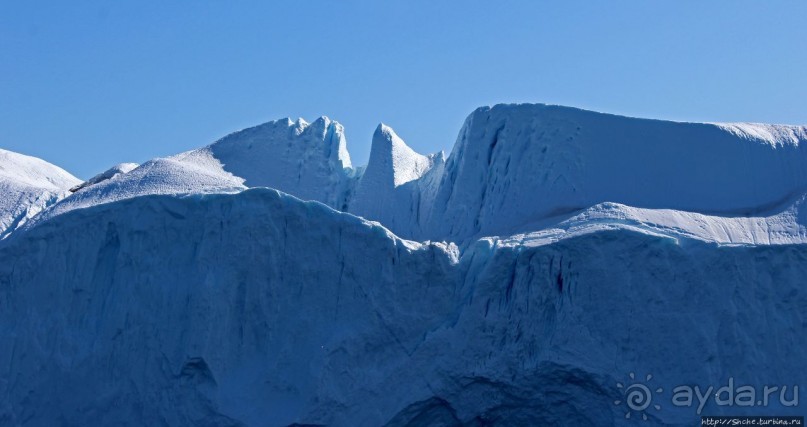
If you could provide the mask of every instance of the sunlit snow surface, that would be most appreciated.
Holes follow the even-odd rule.
[[[70,187],[77,185],[80,181],[62,169],[36,158],[0,149],[0,238],[4,237],[12,230],[20,226],[36,215],[43,209],[61,199]]]
[[[538,105],[502,105],[479,109],[469,116],[448,159],[442,153],[426,156],[416,153],[387,125],[380,125],[374,135],[369,165],[352,169],[342,125],[323,117],[310,124],[302,120],[279,120],[234,133],[207,147],[148,162],[125,174],[90,185],[49,208],[38,221],[75,209],[147,194],[231,193],[251,187],[270,187],[381,223],[398,235],[415,240],[445,240],[466,243],[485,236],[533,232],[581,222],[625,226],[644,224],[638,228],[729,244],[775,244],[804,242],[804,222],[799,208],[807,187],[807,132],[803,126],[681,123],[621,117],[565,107]]]
[[[803,358],[807,353],[806,238],[807,141],[805,127],[753,124],[698,124],[627,118],[558,106],[504,105],[478,109],[468,117],[450,154],[417,154],[389,127],[381,124],[373,136],[369,165],[352,166],[343,127],[329,118],[273,121],[226,136],[209,146],[139,165],[119,164],[84,183],[38,159],[0,150],[0,425],[406,425],[690,425],[700,419],[695,409],[671,406],[670,393],[678,384],[725,385],[729,378],[748,385],[807,385]],[[627,417],[621,388],[632,371],[665,391],[648,410]],[[802,414],[796,407],[725,407],[711,403],[706,414]]]

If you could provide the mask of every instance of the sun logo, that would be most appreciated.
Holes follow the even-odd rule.
[[[625,418],[630,420],[632,412],[641,413],[643,421],[649,419],[644,411],[651,406],[653,395],[649,386],[645,384],[653,378],[652,374],[648,374],[643,382],[637,382],[634,374],[632,371],[629,375],[631,384],[626,387],[623,383],[617,382],[617,388],[619,388],[624,397],[624,402],[626,403],[627,407]],[[618,400],[614,401],[614,405],[621,405],[623,400]],[[663,389],[659,386],[654,393],[662,393]],[[652,406],[657,410],[661,409],[660,405],[656,404]]]

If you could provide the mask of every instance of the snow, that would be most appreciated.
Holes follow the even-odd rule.
[[[787,144],[799,145],[803,141],[807,140],[807,128],[800,126],[791,126],[775,125],[755,123],[714,123],[720,128],[746,139],[754,139],[763,141],[774,146],[781,146]]]
[[[0,240],[36,215],[43,209],[59,200],[69,188],[75,185],[80,181],[62,169],[40,159],[0,149]]]
[[[478,108],[466,119],[450,156],[417,154],[388,126],[380,123],[373,136],[370,159],[366,168],[352,168],[343,126],[323,116],[310,124],[303,120],[281,119],[233,133],[208,146],[151,163],[117,179],[100,183],[64,200],[41,215],[41,221],[69,210],[142,195],[233,192],[256,187],[270,187],[381,223],[396,234],[412,240],[449,240],[465,245],[481,237],[525,232],[524,226],[540,223],[549,228],[553,218],[561,220],[602,203],[614,203],[640,209],[697,213],[721,223],[721,218],[772,217],[786,211],[807,192],[807,151],[805,127],[779,125],[686,123],[630,118],[560,106],[520,104]],[[720,227],[704,227],[718,234],[703,237],[722,242]],[[797,235],[780,239],[798,241],[798,227],[790,229]],[[745,234],[764,235],[766,230],[755,230]]]
[[[220,162],[223,170],[244,180],[244,185],[251,187],[271,187],[294,195],[305,200],[317,200],[337,209],[344,205],[352,182],[351,163],[342,126],[326,117],[321,117],[310,124],[301,119],[293,122],[289,119],[275,121],[234,133],[203,149]]]
[[[79,180],[62,169],[56,166],[37,158],[16,153],[6,150],[0,149],[0,178],[5,182],[12,181],[21,186],[40,188],[51,191],[62,191],[69,185],[74,183]]]
[[[49,209],[36,219],[40,222],[72,210],[147,195],[165,194],[226,193],[241,191],[250,187],[270,187],[291,193],[301,198],[317,200],[336,208],[343,206],[355,180],[350,169],[350,159],[346,152],[344,133],[341,125],[323,117],[309,124],[301,119],[294,121],[287,119],[274,121],[233,133],[208,146],[166,158],[152,160],[112,179],[103,178],[109,171],[101,174],[102,180],[77,192]]]
[[[430,169],[433,163],[429,157],[418,154],[407,145],[390,127],[380,123],[373,135],[369,165],[361,184],[367,183],[387,186],[391,183],[393,187],[398,187],[406,183],[420,178],[424,173]]]
[[[749,127],[661,121],[629,118],[557,106],[539,105],[499,105],[478,109],[468,117],[447,164],[431,216],[431,238],[460,238],[511,232],[513,226],[584,209],[603,202],[612,202],[640,208],[677,210],[728,217],[771,214],[784,209],[807,191],[807,147],[804,127],[767,126],[766,141],[735,130]]]
[[[122,163],[116,165],[109,169],[70,189],[71,192],[75,192],[87,187],[94,185],[107,180],[114,179],[123,174],[130,172],[139,166],[137,163]]]
[[[85,208],[146,195],[169,194],[173,195],[207,192],[230,193],[244,190],[243,180],[233,176],[214,166],[217,161],[213,158],[199,154],[193,156],[192,161],[186,156],[150,160],[127,173],[119,175],[116,179],[108,179],[82,189],[74,193],[51,206],[27,224],[27,228],[33,227],[37,224],[72,210]]]
[[[686,123],[630,118],[564,107],[537,104],[482,107],[467,117],[450,156],[417,154],[388,125],[378,125],[367,167],[352,167],[343,126],[327,118],[273,121],[229,135],[205,147],[138,165],[118,165],[84,183],[38,159],[0,151],[0,211],[10,219],[0,249],[0,425],[389,425],[629,425],[617,386],[632,372],[651,375],[667,393],[679,384],[724,385],[730,376],[745,385],[804,385],[803,355],[807,353],[804,278],[807,274],[807,163],[805,127],[783,125]],[[673,408],[668,394],[646,425],[690,425],[700,419],[694,408]],[[706,414],[760,414],[760,408],[709,405]],[[798,415],[798,408],[771,405],[764,412]],[[28,197],[17,203],[18,188]]]
[[[445,161],[442,153],[428,156],[420,155],[413,150],[388,126],[380,124],[374,133],[369,162],[358,181],[357,187],[347,209],[351,213],[370,219],[378,221],[397,233],[411,238],[419,234],[414,230],[419,230],[419,210],[427,211],[429,205],[430,189],[435,188],[436,181],[442,172]]]
[[[681,244],[691,240],[730,246],[739,245],[776,245],[807,244],[807,212],[804,207],[805,197],[782,212],[769,216],[730,217],[712,216],[689,212],[664,209],[643,209],[612,203],[605,203],[596,205],[564,220],[554,218],[522,227],[523,231],[506,237],[501,243],[513,246],[535,246],[554,243],[560,240],[608,230],[627,230],[660,237],[667,237]]]

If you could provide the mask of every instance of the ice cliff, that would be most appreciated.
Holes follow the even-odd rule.
[[[682,123],[629,118],[548,105],[501,105],[477,109],[465,121],[450,156],[417,154],[388,126],[380,125],[373,136],[369,164],[357,169],[350,163],[343,126],[329,119],[275,121],[234,133],[206,147],[142,164],[117,166],[84,183],[48,163],[0,150],[1,213],[8,216],[0,244],[0,425],[207,425],[211,426],[370,425],[404,426],[555,425],[690,425],[700,419],[696,408],[672,406],[669,393],[680,384],[725,385],[729,378],[747,385],[807,385],[804,367],[807,298],[802,281],[807,275],[807,214],[803,206],[807,183],[807,129],[798,126]],[[621,384],[631,373],[652,374],[658,405],[627,418]],[[799,414],[799,408],[773,403],[765,408],[726,406],[708,402],[704,414]],[[24,187],[27,199],[13,198]]]

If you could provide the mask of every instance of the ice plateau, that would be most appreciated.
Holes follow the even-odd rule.
[[[786,386],[788,399],[806,385],[807,275],[807,130],[801,126],[689,123],[630,118],[549,105],[501,105],[479,108],[467,118],[450,155],[415,153],[389,126],[378,125],[366,168],[351,165],[343,126],[325,117],[312,121],[283,119],[236,132],[206,147],[138,165],[121,164],[82,183],[52,164],[0,150],[0,238],[0,426],[72,425],[346,426],[691,425],[703,414],[802,414],[792,400],[778,399],[761,405],[726,405],[713,398],[689,406],[672,404],[672,391],[683,385],[722,387],[730,381],[751,387]],[[643,378],[653,387],[652,404],[640,410],[627,405],[624,386]]]

